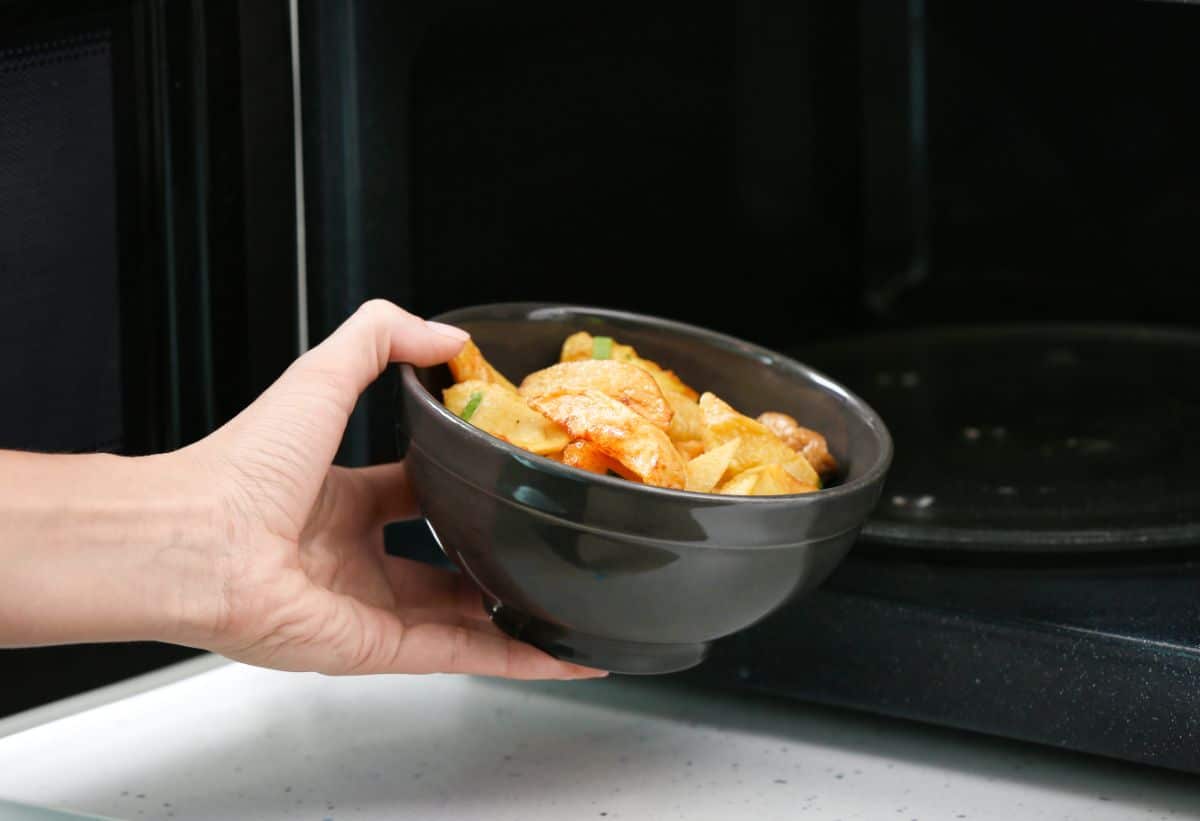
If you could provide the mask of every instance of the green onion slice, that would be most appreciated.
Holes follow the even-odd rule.
[[[612,359],[613,341],[612,337],[598,336],[593,338],[592,355],[592,359],[603,360]]]
[[[481,403],[483,398],[482,392],[476,391],[471,394],[468,401],[460,415],[460,418],[469,422]]]

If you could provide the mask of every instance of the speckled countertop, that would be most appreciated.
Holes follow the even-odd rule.
[[[514,683],[446,676],[336,679],[199,660],[151,680],[0,722],[0,798],[125,819],[484,819],[491,821],[554,819],[922,819],[1083,819],[1093,821],[1200,818],[1200,779],[1021,744],[783,701],[722,694],[659,681],[624,679],[576,683]]]

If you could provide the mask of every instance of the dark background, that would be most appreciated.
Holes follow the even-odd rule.
[[[108,450],[132,454],[164,451],[194,440],[238,411],[280,372],[297,352],[297,267],[292,80],[287,3],[199,0],[165,3],[154,0],[0,0],[0,343],[0,447],[65,452]],[[195,651],[155,643],[0,650],[0,715],[60,698],[191,656]]]
[[[958,4],[945,0],[845,3],[765,1],[675,5],[618,3],[582,11],[548,3],[506,4],[477,0],[438,7],[365,1],[337,12],[316,3],[304,5],[306,159],[312,329],[323,334],[365,295],[387,295],[427,315],[468,303],[521,298],[596,303],[685,319],[780,348],[877,329],[983,321],[1092,320],[1192,325],[1200,286],[1190,230],[1200,216],[1200,133],[1190,71],[1200,8],[1118,0]],[[390,458],[390,385],[372,395],[354,422],[344,458],[357,462]]]

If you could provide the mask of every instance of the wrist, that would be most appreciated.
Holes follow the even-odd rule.
[[[220,592],[201,589],[218,586],[211,562],[216,505],[197,483],[184,452],[147,457],[124,457],[102,454],[79,456],[4,453],[0,497],[0,556],[5,562],[6,593],[0,599],[0,644],[37,644],[137,640],[197,643],[213,618]]]
[[[124,558],[120,565],[132,605],[128,625],[135,638],[204,647],[217,631],[221,615],[222,588],[227,575],[221,566],[223,559],[220,522],[225,513],[210,474],[189,448],[165,454],[142,457],[116,457],[123,480],[121,498],[113,511],[111,537],[107,544]]]

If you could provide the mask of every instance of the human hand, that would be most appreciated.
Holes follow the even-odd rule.
[[[326,340],[302,356],[245,411],[206,438],[164,458],[167,469],[191,483],[191,496],[215,495],[214,525],[204,541],[171,551],[170,566],[195,568],[173,593],[178,615],[176,640],[253,664],[289,670],[314,670],[330,674],[463,672],[517,678],[581,678],[604,673],[556,660],[541,651],[505,636],[486,619],[478,592],[464,576],[384,554],[382,525],[418,514],[402,463],[355,469],[330,466],[359,395],[393,361],[425,366],[446,361],[461,349],[466,333],[415,317],[386,301],[367,302]]]

